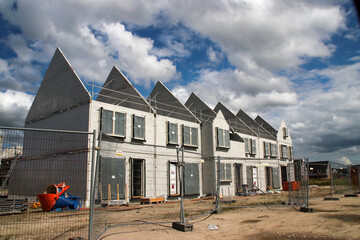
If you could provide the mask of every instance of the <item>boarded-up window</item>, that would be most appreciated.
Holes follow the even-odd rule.
[[[288,129],[285,127],[283,127],[283,137],[285,140],[288,136]]]
[[[196,147],[198,146],[198,129],[193,127],[190,127],[183,125],[182,130],[183,145],[185,146],[189,146]]]
[[[248,154],[256,155],[256,140],[247,138],[244,138],[245,148],[245,153],[250,153]]]
[[[145,138],[145,119],[146,118],[134,115],[133,116],[133,138],[139,140],[144,140]]]
[[[217,129],[217,146],[221,148],[230,148],[230,137],[229,132],[230,131],[218,128]]]
[[[277,145],[277,144],[270,143],[271,158],[272,157],[277,157],[278,156]]]
[[[281,158],[288,158],[288,147],[285,145],[281,145]]]
[[[184,188],[186,196],[187,195],[197,195],[200,193],[199,188],[199,164],[195,163],[185,163],[184,170],[184,176],[185,188]]]
[[[279,168],[273,168],[273,186],[275,189],[280,188],[280,177]]]
[[[104,110],[102,112],[102,127],[103,133],[108,134],[113,134],[113,113],[112,111]]]
[[[168,144],[178,144],[178,125],[173,123],[168,122]]]
[[[231,173],[231,164],[229,163],[221,163],[220,166],[220,181],[230,181],[232,180]]]
[[[125,119],[126,115],[123,113],[115,112],[114,129],[114,135],[121,136],[125,137]]]
[[[100,181],[102,198],[105,200],[116,200],[119,195],[120,199],[125,197],[125,159],[107,158],[101,158],[100,165]]]
[[[122,137],[125,137],[125,130],[126,114],[124,113],[115,112],[107,110],[103,110],[102,113],[102,127],[103,133]]]

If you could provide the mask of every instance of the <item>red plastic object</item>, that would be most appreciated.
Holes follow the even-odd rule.
[[[37,195],[39,201],[40,201],[43,211],[47,212],[51,210],[55,206],[56,202],[59,198],[59,196],[63,194],[63,193],[70,187],[66,185],[65,182],[61,182],[63,183],[55,184],[57,185],[53,184],[49,185],[46,190],[46,193]]]
[[[294,191],[296,191],[300,189],[301,186],[299,181],[294,181],[290,182],[283,182],[282,185],[284,191],[289,191],[289,186],[291,182],[291,188],[292,186],[291,190]]]
[[[37,196],[41,204],[43,211],[47,212],[51,210],[55,204],[58,198],[57,194],[38,194],[38,196]]]

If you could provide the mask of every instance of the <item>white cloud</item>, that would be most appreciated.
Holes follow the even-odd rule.
[[[4,92],[0,92],[0,117],[1,115],[0,122],[0,126],[16,126],[21,127],[24,125],[24,121],[28,111],[32,103],[34,96],[18,91],[8,90]]]
[[[17,1],[17,11],[12,10],[12,1],[1,3],[3,17],[21,29],[22,33],[9,35],[6,42],[17,55],[12,64],[16,71],[20,70],[24,64],[35,60],[41,63],[48,63],[56,47],[61,48],[79,75],[89,81],[94,80],[100,83],[104,82],[113,65],[117,66],[122,70],[126,71],[127,75],[135,82],[149,87],[151,83],[160,80],[165,82],[178,77],[175,65],[168,59],[159,59],[150,52],[154,48],[152,40],[138,37],[127,31],[121,22],[125,21],[131,24],[150,24],[159,10],[162,2],[151,3],[146,1],[109,1],[102,3],[94,1],[90,4],[86,1],[78,1],[74,3],[70,1],[52,2],[44,1],[40,4],[30,4],[26,1]],[[172,42],[172,49],[177,53],[185,54],[185,48],[179,43]],[[34,78],[26,79],[22,81],[34,81]],[[99,33],[104,34],[102,37]],[[37,81],[41,80],[40,76]]]
[[[176,96],[180,92],[182,93],[177,97],[184,102],[191,92],[194,92],[210,105],[216,105],[217,102],[220,101],[234,111],[237,112],[240,108],[246,111],[255,111],[267,110],[271,107],[293,105],[297,103],[297,94],[291,91],[290,82],[286,77],[278,77],[265,70],[252,73],[248,73],[237,70],[226,69],[222,71],[214,71],[207,69],[200,71],[200,75],[197,80],[189,83],[185,86],[179,86],[174,87],[173,92]],[[187,96],[183,93],[188,92]]]
[[[200,0],[188,4],[184,1],[178,1],[169,7],[169,15],[175,20],[183,22],[189,27],[209,37],[220,45],[227,54],[230,61],[240,69],[249,69],[254,70],[260,67],[272,70],[295,68],[305,61],[306,57],[330,57],[335,47],[327,42],[333,33],[345,28],[345,15],[338,6],[328,5],[309,1],[305,2],[281,1],[254,1],[248,0],[235,2],[227,1],[223,2],[215,1],[207,1],[207,5]]]
[[[351,165],[352,163],[349,158],[348,158],[344,156],[340,158],[339,159],[338,157],[336,162],[344,165]]]
[[[211,46],[209,49],[208,47],[207,54],[207,55],[210,61],[216,63],[218,63],[220,59],[219,58],[217,53]]]

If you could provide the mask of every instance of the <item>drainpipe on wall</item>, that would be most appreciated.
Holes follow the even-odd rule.
[[[157,122],[156,113],[154,113],[154,157],[153,161],[154,169],[154,186],[155,198],[157,195],[157,133]]]

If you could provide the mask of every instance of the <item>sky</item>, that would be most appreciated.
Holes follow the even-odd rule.
[[[360,164],[360,29],[357,14],[352,1],[338,0],[305,0],[301,1],[261,0],[196,0],[188,1],[155,0],[103,0],[52,1],[48,0],[24,1],[0,0],[0,126],[23,126],[25,118],[50,61],[57,47],[61,49],[82,81],[88,83],[103,84],[113,66],[118,67],[136,87],[144,97],[148,96],[157,81],[161,81],[184,103],[193,91],[212,108],[220,101],[236,114],[241,109],[254,118],[259,115],[276,129],[280,127],[281,119],[285,121],[293,141],[295,158],[307,157],[311,161],[330,161],[348,164]]]

